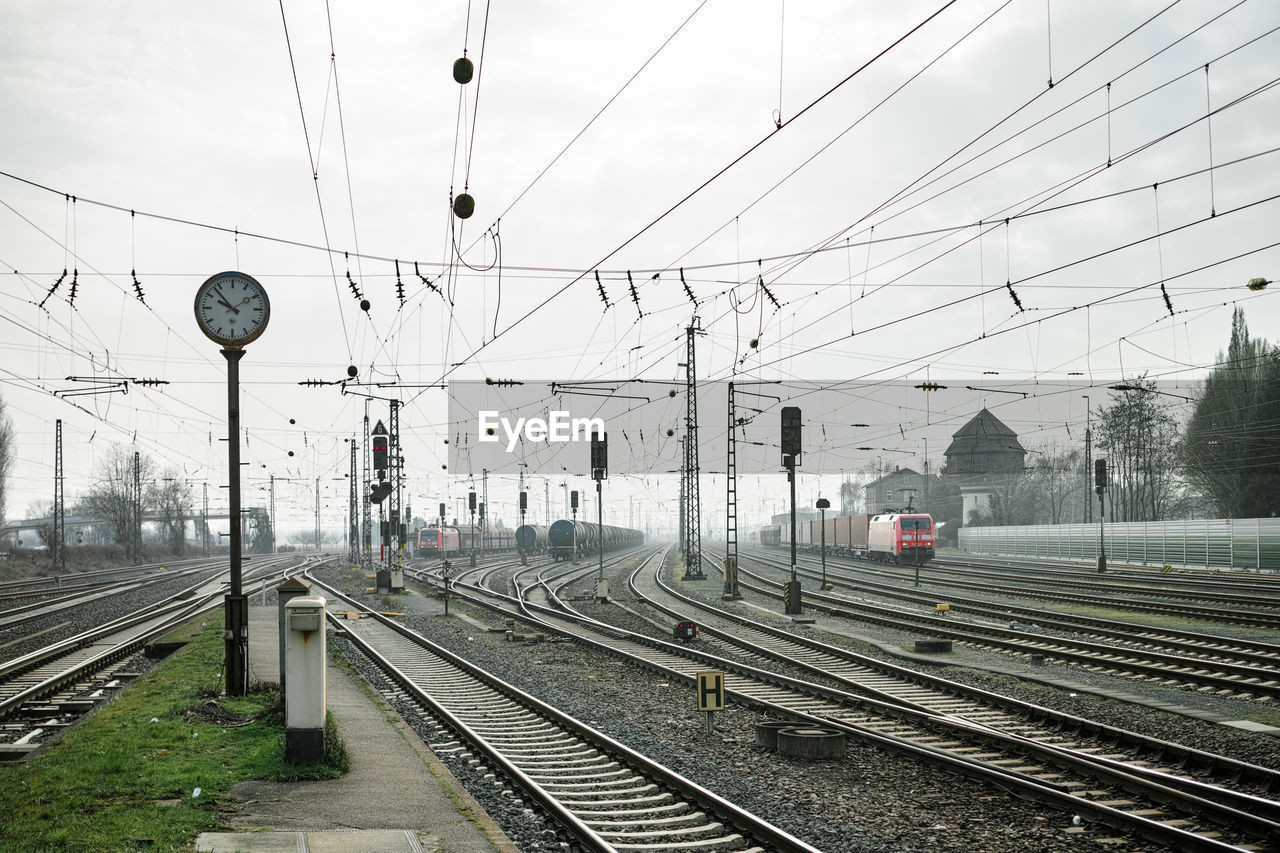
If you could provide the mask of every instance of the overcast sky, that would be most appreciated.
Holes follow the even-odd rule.
[[[697,310],[699,380],[898,381],[894,395],[930,379],[1034,391],[1039,382],[1072,381],[1060,435],[1030,416],[1011,426],[1059,441],[1085,417],[1082,393],[1103,404],[1108,383],[1143,373],[1188,389],[1226,345],[1233,305],[1243,306],[1254,335],[1280,339],[1279,286],[1251,293],[1244,282],[1279,275],[1280,6],[1273,1],[903,0],[894,3],[674,2],[216,4],[0,2],[0,388],[20,441],[6,515],[53,495],[54,419],[63,419],[67,496],[82,492],[111,443],[137,447],[220,497],[226,478],[226,361],[195,326],[191,299],[208,276],[232,268],[257,277],[271,294],[271,324],[241,362],[246,503],[265,502],[265,477],[275,474],[282,526],[310,527],[318,478],[326,527],[342,527],[349,437],[360,433],[366,394],[402,400],[402,438],[415,513],[465,493],[481,472],[447,470],[448,392],[427,386],[458,379],[683,381],[684,330]],[[873,425],[873,446],[893,446],[895,464],[923,467],[924,427],[943,416],[964,421],[999,393],[924,401],[922,390]],[[610,483],[611,495],[632,498],[675,516],[676,478],[654,474]],[[823,471],[804,470],[801,498],[833,493],[839,474],[884,458],[850,448]],[[766,474],[745,479],[739,495],[753,514],[774,507],[783,480]],[[68,396],[89,386],[68,376],[129,381],[127,392]],[[517,469],[490,475],[491,503],[511,501]],[[465,222],[450,216],[449,198],[465,190],[475,197],[476,214]],[[463,52],[477,64],[477,78],[461,88],[450,69]],[[368,385],[304,387],[300,381],[344,379],[351,365]],[[703,507],[724,503],[723,477],[704,484]],[[823,428],[822,413],[806,412],[807,435]],[[371,308],[361,312],[347,273]]]

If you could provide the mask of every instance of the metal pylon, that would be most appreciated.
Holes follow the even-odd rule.
[[[65,520],[62,421],[57,418],[55,432],[55,461],[53,515],[53,532],[52,553],[55,572],[60,575],[65,573]]]
[[[687,400],[685,458],[686,480],[685,521],[684,525],[686,577],[703,578],[701,566],[701,540],[698,441],[696,371],[695,363],[696,336],[703,333],[699,324],[699,318],[695,315],[687,329],[686,366],[686,392]]]
[[[726,528],[726,553],[723,595],[727,597],[735,597],[739,595],[736,570],[738,553],[737,542],[736,514],[736,405],[734,383],[728,382],[728,422]]]
[[[370,496],[369,492],[371,484],[371,455],[369,413],[369,400],[366,398],[363,422],[363,442],[361,446],[361,453],[363,460],[362,493],[362,542],[361,565],[366,572],[372,570],[372,518]]]
[[[391,590],[395,592],[403,591],[403,555],[405,546],[404,537],[401,533],[401,523],[408,520],[401,518],[402,506],[402,463],[399,439],[399,400],[390,400],[389,406],[388,476],[392,487],[388,498],[392,548],[388,556],[388,568],[392,571]]]
[[[349,480],[349,507],[348,530],[348,562],[354,565],[358,564],[360,559],[358,502],[357,504],[358,485],[356,456],[357,448],[355,437],[351,436]]]
[[[132,565],[138,565],[142,563],[141,550],[141,531],[142,527],[141,512],[140,454],[135,450],[133,464],[133,481],[130,537],[132,541]]]

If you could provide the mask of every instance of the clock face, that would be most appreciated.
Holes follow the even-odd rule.
[[[198,290],[195,300],[196,319],[205,335],[222,345],[237,347],[251,342],[261,335],[269,321],[270,307],[265,289],[253,278],[240,272],[224,272],[211,277]]]

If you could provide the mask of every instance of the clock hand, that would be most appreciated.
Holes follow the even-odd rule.
[[[238,314],[239,312],[238,308],[232,305],[228,302],[226,297],[221,290],[220,286],[215,286],[214,291],[218,296],[221,304],[234,312]]]

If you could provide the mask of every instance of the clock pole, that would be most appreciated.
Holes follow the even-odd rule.
[[[240,426],[239,395],[239,363],[244,353],[243,348],[229,347],[221,350],[228,363],[228,437],[230,544],[230,591],[225,597],[224,605],[226,693],[230,696],[246,695],[248,691],[248,597],[242,593],[242,520],[241,512],[239,432]]]
[[[216,274],[205,281],[197,291],[194,302],[195,318],[202,332],[211,340],[221,345],[221,352],[227,360],[228,408],[228,488],[230,543],[229,565],[230,589],[224,600],[224,626],[226,694],[230,696],[246,695],[248,691],[248,599],[242,589],[242,572],[243,522],[241,512],[240,474],[240,450],[239,363],[244,354],[243,347],[258,338],[266,328],[270,315],[270,304],[265,290],[259,282],[244,273],[229,271]]]

